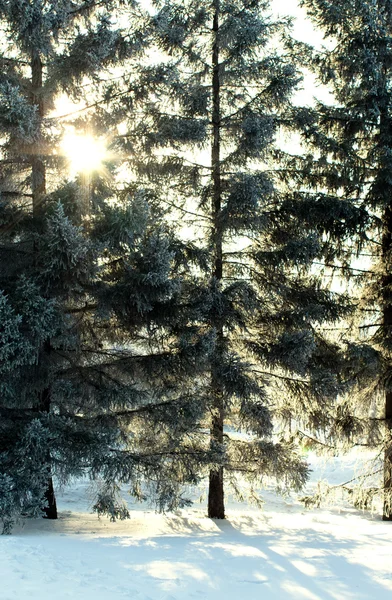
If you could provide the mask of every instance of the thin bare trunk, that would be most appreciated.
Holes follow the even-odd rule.
[[[385,406],[386,426],[387,430],[386,433],[388,441],[384,456],[384,495],[385,495],[383,511],[383,520],[392,521],[392,446],[391,442],[392,430],[392,392],[387,392]]]
[[[392,335],[392,299],[389,298],[390,294],[389,290],[392,282],[392,276],[388,274],[390,270],[392,255],[392,207],[388,206],[384,214],[384,233],[382,243],[383,258],[385,273],[383,284],[384,300],[385,304],[383,308],[383,325],[387,336]],[[385,392],[385,406],[386,432],[387,445],[385,449],[384,460],[384,497],[383,520],[392,521],[392,509],[391,505],[392,485],[392,446],[390,442],[392,431],[392,390],[388,389]]]
[[[31,170],[32,168],[31,182],[33,205],[33,216],[37,218],[42,210],[42,205],[46,190],[46,168],[41,156],[42,150],[41,130],[39,131],[37,141],[32,145],[30,150],[31,154]],[[31,100],[32,104],[37,107],[40,124],[44,116],[43,85],[43,66],[41,58],[38,52],[33,52],[31,59],[32,89]]]
[[[47,489],[45,493],[46,506],[43,509],[45,513],[45,518],[50,519],[57,519],[58,517],[56,500],[54,490],[52,477],[49,476]]]
[[[33,217],[38,218],[42,216],[43,208],[43,203],[46,192],[46,170],[42,155],[41,123],[45,113],[43,94],[43,64],[39,53],[33,51],[31,58],[31,68],[32,84],[31,103],[37,108],[40,126],[38,133],[37,140],[31,147],[30,151],[31,155],[31,184],[33,209]],[[47,454],[48,474],[48,481],[45,493],[46,504],[42,509],[47,519],[57,519],[57,509],[50,464],[51,462],[50,452],[49,449]],[[44,388],[39,394],[36,407],[37,412],[50,413],[51,397],[49,388]],[[50,343],[48,340],[45,344],[43,352],[50,353]]]
[[[212,200],[212,212],[214,224],[213,229],[213,241],[215,257],[213,277],[219,283],[222,279],[223,274],[222,241],[222,230],[219,221],[221,209],[221,190],[222,186],[221,175],[220,134],[221,119],[220,100],[219,38],[219,24],[220,0],[214,0],[214,8],[213,31],[214,38],[212,60],[213,71],[212,92],[213,109],[212,114],[213,140],[211,156],[213,195]],[[215,470],[211,470],[209,480],[208,509],[208,517],[224,519],[224,489],[223,466]],[[210,433],[212,444],[223,444],[224,408],[223,395],[213,369],[211,377],[213,400],[212,420]],[[223,323],[216,323],[217,335],[217,349],[219,353],[223,346]]]

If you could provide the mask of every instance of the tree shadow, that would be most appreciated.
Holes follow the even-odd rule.
[[[362,548],[362,544],[351,539],[344,539],[331,532],[319,532],[309,527],[299,532],[295,530],[283,532],[278,530],[273,532],[243,533],[243,527],[249,532],[256,529],[253,517],[241,517],[241,524],[229,520],[215,521],[224,538],[232,539],[261,551],[268,566],[266,570],[273,569],[281,574],[275,581],[279,589],[278,598],[308,598],[324,600],[351,599],[380,600],[390,598],[392,586],[389,580],[385,586],[379,580],[378,574],[356,561],[350,561],[348,557],[354,552]],[[375,534],[372,544],[376,546],[380,543]]]
[[[37,558],[51,552],[50,547],[60,551],[59,564],[80,579],[78,586],[96,585],[98,589],[116,590],[121,585],[123,591],[129,588],[135,596],[152,600],[189,600],[193,598],[206,600],[259,600],[261,595],[266,600],[390,600],[392,583],[386,572],[366,563],[366,552],[370,558],[373,549],[378,548],[376,556],[387,555],[388,530],[371,524],[359,534],[349,525],[346,536],[343,528],[345,517],[336,516],[333,523],[323,511],[313,512],[313,525],[307,516],[295,511],[274,520],[272,513],[239,513],[224,521],[213,520],[197,515],[177,516],[138,512],[131,521],[113,524],[106,520],[98,521],[94,515],[61,513],[58,522],[39,520],[27,524],[15,534],[33,547],[42,547],[37,553]],[[284,519],[293,521],[293,527],[286,526]],[[94,573],[98,568],[100,573],[95,581]],[[53,580],[58,577],[53,569]],[[64,536],[59,546],[59,536]]]

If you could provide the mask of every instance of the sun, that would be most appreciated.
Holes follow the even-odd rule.
[[[73,132],[70,132],[65,134],[61,144],[62,152],[68,160],[69,164],[69,169],[72,176],[78,173],[89,173],[100,170],[104,161],[107,156],[107,152],[104,141],[89,135],[84,135]]]

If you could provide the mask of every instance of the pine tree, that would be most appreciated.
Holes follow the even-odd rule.
[[[1,106],[0,123],[2,142],[1,156],[0,255],[1,322],[0,345],[1,394],[0,409],[0,514],[5,530],[21,515],[39,515],[43,509],[49,519],[58,517],[52,476],[65,483],[72,476],[87,475],[100,481],[94,509],[115,518],[129,515],[126,508],[118,498],[119,481],[130,483],[134,494],[141,497],[140,480],[143,475],[154,482],[160,503],[181,503],[180,496],[164,485],[165,473],[160,456],[176,455],[176,431],[183,432],[191,418],[187,411],[172,409],[177,426],[172,428],[173,438],[163,433],[165,419],[160,419],[160,405],[153,411],[159,393],[150,378],[154,368],[163,370],[164,356],[152,357],[148,347],[158,323],[166,320],[165,309],[176,293],[179,284],[169,268],[174,259],[169,247],[170,232],[160,225],[160,216],[143,191],[120,193],[115,180],[92,174],[88,202],[81,206],[81,182],[69,182],[61,173],[66,165],[58,146],[63,122],[50,115],[58,93],[68,93],[72,98],[108,102],[99,95],[99,81],[105,67],[118,66],[123,60],[136,57],[143,44],[140,32],[114,29],[107,14],[116,10],[115,3],[57,2],[15,0],[0,3],[1,22],[8,42],[1,56],[2,72],[0,82]],[[185,465],[176,480],[195,479],[186,467],[187,451],[176,463]],[[153,452],[145,439],[160,427],[161,433]],[[139,436],[144,432],[144,450],[137,443],[136,424],[143,419]],[[75,125],[93,125],[90,116]],[[95,118],[97,134],[106,126]]]
[[[241,496],[241,477],[249,479],[251,495],[266,476],[276,477],[283,485],[301,488],[307,476],[307,466],[297,452],[288,423],[318,429],[327,424],[329,407],[341,387],[338,374],[341,357],[335,344],[323,338],[319,327],[326,321],[333,322],[350,310],[348,301],[321,287],[319,276],[309,273],[314,260],[326,256],[324,207],[302,192],[291,167],[292,157],[280,144],[284,132],[301,131],[307,122],[308,110],[295,107],[290,99],[302,80],[291,57],[296,48],[287,35],[288,20],[273,21],[267,2],[241,0],[190,2],[155,2],[155,10],[144,26],[154,41],[143,68],[119,86],[111,115],[127,123],[128,131],[118,139],[119,151],[126,152],[133,185],[142,185],[148,188],[170,223],[181,288],[171,308],[171,331],[162,332],[162,346],[178,356],[179,371],[172,376],[173,391],[180,387],[190,406],[196,404],[201,414],[198,427],[190,431],[197,448],[210,451],[208,514],[214,518],[224,518],[224,475]],[[198,368],[193,378],[178,379],[183,363],[191,357]],[[206,462],[200,462],[193,467],[201,478],[206,472]],[[315,223],[304,230],[312,210]],[[171,344],[176,334],[179,346]]]
[[[359,279],[362,286],[355,294],[362,296],[359,305],[359,323],[362,334],[352,346],[350,376],[357,379],[357,393],[346,399],[340,407],[332,433],[338,437],[348,437],[351,442],[378,447],[380,455],[384,448],[384,479],[383,484],[384,504],[383,519],[392,520],[392,462],[391,458],[392,412],[391,372],[391,336],[392,314],[390,288],[391,284],[390,268],[392,231],[391,180],[392,123],[391,118],[391,59],[392,3],[388,0],[378,0],[373,2],[322,0],[311,2],[304,0],[301,3],[329,41],[331,49],[315,56],[314,65],[321,81],[331,87],[336,99],[334,106],[318,105],[318,127],[309,132],[309,138],[317,148],[320,157],[318,170],[314,177],[317,185],[327,190],[333,200],[345,198],[366,215],[364,222],[366,227],[353,232],[349,246],[341,247],[335,255],[337,265],[343,266],[351,281]],[[357,270],[351,260],[356,251],[356,257],[369,255]],[[376,492],[372,481],[371,495]]]

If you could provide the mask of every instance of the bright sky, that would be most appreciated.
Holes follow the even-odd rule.
[[[295,17],[292,33],[293,37],[301,41],[312,45],[317,48],[324,46],[328,46],[328,42],[324,41],[323,35],[320,31],[315,29],[309,18],[306,15],[306,11],[298,6],[298,0],[271,0],[271,7],[275,15],[284,16],[291,16]],[[299,105],[305,105],[311,103],[313,96],[326,103],[333,103],[333,98],[326,88],[322,86],[316,85],[315,77],[310,73],[306,73],[303,84],[303,89],[296,94],[296,103]]]
[[[294,37],[302,41],[312,44],[317,47],[320,47],[323,43],[323,37],[321,33],[315,30],[310,21],[306,16],[306,13],[304,9],[299,7],[297,0],[271,0],[271,6],[274,13],[283,16],[294,16],[296,20],[294,21],[293,33]]]

